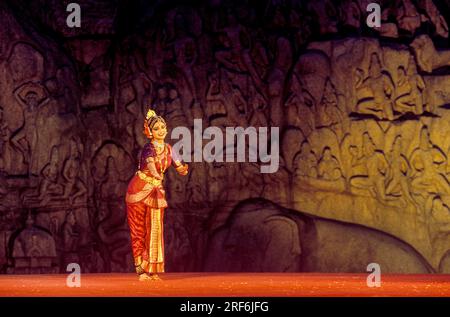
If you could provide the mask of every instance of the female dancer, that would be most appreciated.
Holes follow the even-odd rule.
[[[164,251],[163,224],[164,210],[168,206],[162,184],[164,173],[172,163],[180,175],[188,175],[188,166],[180,161],[172,151],[172,147],[164,142],[167,132],[166,121],[152,110],[148,110],[144,124],[144,133],[150,141],[143,146],[139,162],[138,170],[129,183],[126,196],[127,212],[128,223],[130,228],[132,248],[136,270],[140,281],[160,279],[156,273],[164,272]]]

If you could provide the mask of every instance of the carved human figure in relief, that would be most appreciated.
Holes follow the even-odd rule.
[[[61,196],[63,193],[63,187],[60,183],[60,175],[61,167],[59,161],[59,151],[57,147],[53,147],[51,152],[50,161],[42,170],[41,172],[37,199],[41,202],[42,205],[45,205],[58,196]],[[27,193],[29,194],[25,194],[25,199],[32,197],[36,197],[36,195],[32,193]]]
[[[261,127],[265,127],[268,125],[268,121],[266,113],[268,103],[262,95],[256,90],[254,86],[251,85],[249,88],[249,105],[251,109],[249,109],[248,118],[249,126],[257,128]]]
[[[65,181],[64,188],[63,197],[61,198],[69,199],[71,204],[75,201],[75,199],[82,196],[87,193],[87,189],[79,177],[81,165],[81,153],[79,152],[77,144],[75,140],[71,140],[70,145],[70,156],[66,161],[63,170],[62,175]]]
[[[431,196],[427,201],[426,210],[430,211],[429,214],[432,217],[429,217],[428,222],[434,226],[439,228],[438,231],[445,232],[450,231],[450,213],[449,202],[448,197],[442,197],[438,195]]]
[[[158,86],[156,93],[156,98],[154,106],[156,112],[157,111],[159,112],[157,113],[165,114],[167,110],[168,98],[168,91],[166,85],[162,85]]]
[[[421,76],[417,74],[414,61],[410,61],[408,68],[408,74],[403,66],[398,66],[398,79],[397,83],[396,92],[397,97],[395,101],[395,107],[397,111],[402,113],[411,112],[419,115],[424,112],[423,101],[423,93],[425,86],[425,84]]]
[[[322,156],[318,164],[318,177],[327,180],[337,180],[341,178],[342,174],[338,160],[331,154],[331,150],[328,146],[323,149]]]
[[[421,75],[418,74],[416,64],[412,55],[409,60],[407,72],[408,78],[411,88],[411,98],[415,106],[415,114],[422,114],[424,111],[425,102],[426,98],[425,97],[426,89],[425,83]],[[430,112],[434,111],[431,104],[427,104],[427,110]]]
[[[198,163],[192,164],[190,175],[190,180],[187,185],[188,201],[191,206],[199,206],[203,205],[208,198],[206,194],[206,183],[202,181],[205,177],[208,171],[203,161]]]
[[[408,161],[402,152],[402,138],[400,135],[395,138],[392,149],[389,156],[390,168],[390,172],[388,182],[387,180],[386,193],[388,195],[396,196],[400,195],[405,201],[410,203],[415,204],[413,197],[411,196],[410,189],[408,173],[410,170],[410,166]]]
[[[359,100],[356,108],[358,113],[367,114],[371,114],[381,119],[393,120],[394,116],[392,104],[390,97],[394,91],[394,87],[391,80],[387,75],[382,73],[382,67],[377,53],[372,53],[369,69],[369,76],[357,87],[357,91],[365,90],[370,93],[365,99]]]
[[[224,103],[226,111],[226,119],[221,123],[225,126],[234,125],[239,126],[243,126],[247,125],[247,121],[248,107],[247,101],[245,100],[239,87],[235,86],[231,81],[228,75],[225,72],[221,81],[223,89],[224,97]]]
[[[80,234],[75,213],[72,211],[68,211],[66,215],[65,220],[62,226],[61,232],[63,244],[63,258],[64,266],[74,261],[78,261],[78,257],[77,253],[80,239]]]
[[[254,66],[252,57],[249,49],[251,38],[245,26],[241,25],[238,20],[235,13],[230,10],[227,13],[227,22],[226,27],[221,30],[223,32],[221,37],[225,50],[216,51],[215,56],[216,60],[227,68],[234,71],[241,72],[248,72],[255,86],[259,88],[263,87],[262,80]]]
[[[315,129],[314,114],[312,110],[312,107],[306,104],[302,92],[302,87],[296,73],[294,73],[291,78],[291,85],[290,94],[287,99],[285,103],[286,110],[286,121],[287,125],[298,127],[302,131],[304,135],[308,136]]]
[[[441,149],[431,143],[428,128],[424,125],[420,132],[420,142],[419,147],[412,152],[410,159],[411,165],[415,172],[412,177],[411,186],[413,193],[426,199],[431,194],[441,194],[450,195],[450,185],[443,171],[446,160],[445,154],[443,153]]]
[[[357,175],[350,178],[350,183],[353,187],[361,189],[367,189],[373,197],[386,201],[386,187],[385,187],[387,172],[388,174],[389,165],[383,153],[377,150],[373,141],[367,132],[363,134],[363,157],[360,159],[363,161],[366,175]]]
[[[37,123],[37,118],[39,114],[40,106],[41,106],[50,99],[46,98],[45,93],[40,85],[27,85],[19,90],[15,93],[18,101],[23,104],[23,118],[24,122],[23,126],[11,139],[11,144],[22,153],[25,161],[28,165],[29,173],[34,172],[35,166],[33,166],[33,158],[36,154],[35,151],[38,141],[39,131]]]
[[[178,92],[175,87],[169,87],[168,97],[169,99],[166,106],[166,119],[171,125],[176,126],[182,126],[186,125],[186,117],[185,110],[182,103]]]
[[[397,112],[405,113],[408,112],[415,112],[415,106],[412,102],[411,93],[412,88],[408,79],[405,68],[403,66],[399,66],[397,70],[397,76],[398,78],[397,82],[396,93],[397,97],[395,101],[395,108]]]
[[[226,164],[218,162],[214,162],[208,166],[208,195],[209,201],[214,202],[221,202],[226,201],[229,192],[224,185],[224,180],[228,179],[228,172]]]
[[[209,82],[207,91],[206,95],[206,99],[207,107],[205,108],[208,119],[213,117],[222,116],[226,116],[225,98],[221,87],[220,72],[211,72],[208,76],[208,82]]]
[[[99,201],[103,204],[107,205],[106,202],[110,202],[122,196],[123,189],[126,185],[124,181],[121,178],[121,174],[118,168],[118,165],[116,161],[113,156],[108,156],[105,166],[105,173],[101,180],[101,183],[97,192],[97,195],[99,195]]]
[[[286,77],[292,63],[293,57],[292,49],[290,43],[286,38],[280,37],[277,41],[277,47],[274,61],[266,76],[267,86],[267,95],[269,99],[270,107],[270,121],[272,126],[279,126],[284,123],[283,102],[283,91],[285,87]]]
[[[353,176],[354,175],[360,175],[359,171],[362,170],[364,174],[365,168],[363,162],[362,163],[363,158],[360,154],[360,152],[359,148],[355,145],[349,145],[348,148],[348,152],[351,157],[349,166],[351,170],[350,171],[349,175]]]
[[[139,64],[136,56],[130,55],[128,59],[128,64],[130,71],[130,75],[128,79],[133,87],[134,93],[136,97],[136,101],[139,107],[139,109],[143,109],[145,102],[146,92],[152,91],[153,87],[153,82],[150,78],[142,69]]]
[[[311,146],[308,141],[304,141],[301,146],[300,152],[295,156],[294,161],[294,178],[303,177],[311,177],[316,178],[318,174],[317,171],[317,159],[311,148]]]
[[[2,109],[0,106],[0,172],[4,170],[7,170],[7,165],[10,164],[10,160],[11,152],[9,142],[11,134],[11,132],[7,124],[4,119],[3,107]]]
[[[332,83],[330,79],[327,79],[325,86],[324,93],[321,102],[317,105],[316,114],[316,118],[315,123],[316,127],[329,127],[333,129],[339,137],[342,133],[342,130],[339,125],[343,123],[344,117],[339,107],[337,94],[335,88]]]

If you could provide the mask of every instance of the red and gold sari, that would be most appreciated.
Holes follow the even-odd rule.
[[[127,212],[128,223],[130,228],[132,247],[136,270],[138,274],[147,273],[155,273],[164,272],[164,245],[163,226],[164,210],[168,207],[164,189],[162,185],[162,180],[155,178],[150,167],[149,163],[153,161],[157,171],[162,177],[169,166],[173,164],[179,173],[183,175],[187,174],[187,165],[183,166],[179,160],[173,157],[172,149],[169,144],[165,144],[163,151],[158,155],[152,143],[147,143],[142,150],[138,170],[129,183],[126,196]]]

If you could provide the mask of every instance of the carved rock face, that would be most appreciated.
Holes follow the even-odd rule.
[[[23,0],[0,4],[0,176],[0,249],[0,265],[17,258],[60,258],[55,262],[84,261],[86,271],[131,271],[133,267],[124,200],[127,184],[135,171],[140,150],[147,140],[142,132],[144,116],[150,105],[166,119],[169,130],[182,125],[192,132],[194,119],[202,119],[203,127],[276,126],[280,128],[280,161],[277,173],[260,174],[261,162],[192,162],[188,177],[181,180],[169,171],[165,186],[172,218],[167,219],[172,248],[165,248],[174,270],[315,271],[365,271],[364,263],[376,254],[391,272],[448,272],[450,208],[449,126],[450,112],[450,48],[433,45],[448,34],[447,22],[432,1],[406,1],[383,5],[381,30],[371,30],[364,24],[367,1],[312,1],[303,7],[272,2],[251,7],[244,3],[233,9],[218,1],[201,8],[186,6],[167,7],[140,1],[126,10],[115,1],[80,1],[84,25],[79,30],[65,27],[66,10],[61,1],[45,0],[29,3]],[[37,213],[47,231],[17,237],[25,225],[18,220],[30,210]],[[257,202],[249,212],[242,212],[242,201],[258,198],[272,201],[269,207]],[[37,240],[45,241],[29,255],[19,245]],[[54,266],[27,261],[20,263],[22,272],[30,268]],[[76,224],[64,223],[66,213],[76,214]],[[339,237],[356,240],[349,247]],[[420,30],[429,30],[428,34],[412,38]],[[53,38],[44,28],[49,28],[59,34]],[[346,250],[334,258],[334,248]],[[313,221],[305,215],[329,219]],[[8,273],[17,269],[10,264]]]
[[[290,272],[294,271],[321,272],[365,272],[367,263],[378,263],[388,272],[430,273],[431,269],[423,257],[406,244],[375,230],[367,230],[362,227],[321,219],[315,219],[302,213],[291,213],[287,210],[276,205],[263,200],[255,200],[243,203],[235,210],[229,222],[214,235],[211,242],[206,263],[206,270],[223,271]]]

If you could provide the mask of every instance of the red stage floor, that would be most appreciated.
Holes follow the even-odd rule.
[[[166,273],[161,275],[162,281],[139,282],[134,274],[81,274],[81,288],[70,288],[66,286],[66,275],[0,275],[0,296],[163,296],[178,297],[217,296],[230,297],[234,296],[251,297],[278,297],[301,296],[309,297],[314,296],[394,296],[443,296],[450,297],[450,275],[382,275],[382,283],[380,288],[369,288],[366,284],[366,274],[304,274],[270,273]]]

